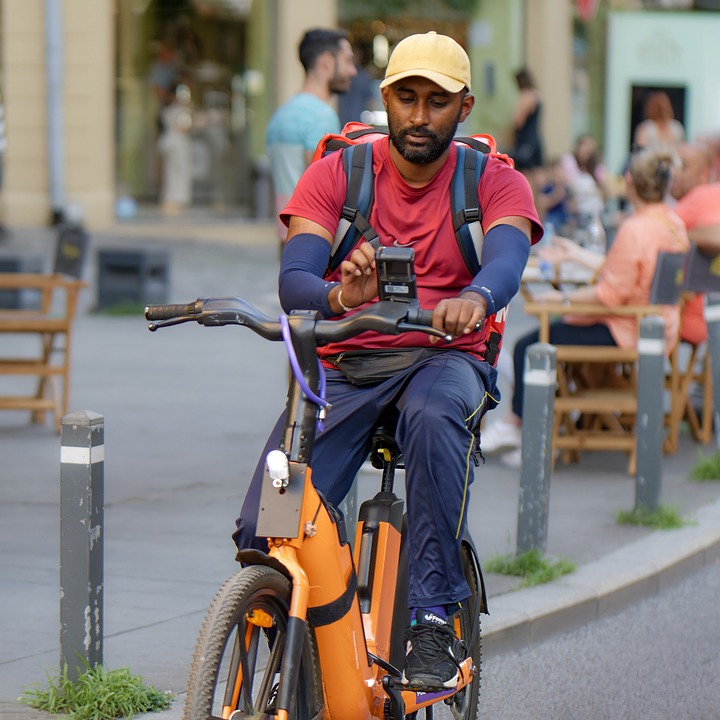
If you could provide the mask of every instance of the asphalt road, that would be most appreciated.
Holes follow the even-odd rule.
[[[718,646],[720,623],[720,563],[706,567],[677,585],[618,614],[528,648],[522,652],[491,657],[483,664],[483,685],[480,717],[496,720],[635,720],[709,720],[720,717],[720,654]]]

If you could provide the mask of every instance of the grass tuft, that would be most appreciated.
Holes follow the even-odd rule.
[[[144,684],[141,677],[131,674],[129,669],[108,670],[105,666],[100,665],[87,669],[74,681],[69,680],[67,666],[55,677],[48,676],[48,687],[37,684],[24,689],[21,702],[37,709],[57,714],[67,714],[69,720],[113,720],[117,718],[131,718],[138,714],[163,710],[169,708],[173,697],[171,692],[158,690]]]
[[[538,549],[533,549],[517,556],[506,555],[493,557],[484,565],[488,572],[524,578],[520,587],[530,587],[545,583],[550,582],[561,576],[575,571],[575,564],[565,558],[555,561],[548,558]]]
[[[715,452],[709,456],[704,455],[700,449],[697,454],[697,460],[691,471],[690,477],[693,479],[703,481],[716,480],[720,480],[720,451]]]
[[[616,517],[617,524],[620,524],[651,527],[651,528],[664,530],[681,528],[689,523],[682,518],[676,508],[671,505],[660,505],[656,510],[650,510],[642,506],[639,506],[630,511],[619,511]]]

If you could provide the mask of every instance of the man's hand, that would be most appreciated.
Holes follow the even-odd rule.
[[[480,328],[486,314],[487,302],[483,296],[474,292],[467,292],[456,298],[444,299],[439,302],[433,313],[433,327],[446,333],[456,338],[475,331]]]
[[[355,308],[375,298],[378,294],[378,286],[375,259],[375,249],[370,243],[364,242],[353,251],[350,256],[341,263],[341,280],[342,302],[346,307]]]

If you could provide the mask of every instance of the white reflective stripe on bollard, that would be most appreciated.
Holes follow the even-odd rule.
[[[104,445],[99,445],[88,448],[84,447],[61,446],[61,463],[66,464],[88,465],[100,462],[104,462]]]
[[[704,317],[707,322],[716,322],[720,320],[720,304],[705,304],[704,311]]]
[[[664,355],[664,339],[640,338],[638,341],[637,347],[639,354],[646,355]]]
[[[555,370],[537,369],[530,369],[525,371],[524,376],[524,381],[525,385],[548,387],[556,383],[557,376]]]

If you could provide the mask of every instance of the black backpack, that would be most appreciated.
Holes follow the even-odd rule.
[[[374,198],[374,183],[372,159],[372,142],[386,136],[388,132],[360,123],[348,123],[340,134],[326,134],[318,144],[312,161],[338,150],[342,152],[342,161],[347,182],[346,197],[332,249],[326,276],[332,273],[355,246],[361,236],[376,247],[380,245],[378,235],[368,221]],[[489,155],[497,157],[513,167],[515,163],[505,154],[497,152],[494,137],[485,134],[454,138],[457,148],[457,163],[451,183],[451,208],[454,231],[460,252],[471,275],[475,276],[480,270],[480,259],[484,237],[481,229],[482,211],[478,201],[477,187]],[[487,318],[486,360],[495,366],[501,347],[507,311],[503,308]]]
[[[378,245],[378,236],[368,221],[374,200],[373,193],[372,142],[388,134],[384,131],[359,123],[348,123],[340,134],[326,134],[317,146],[313,159],[317,159],[337,150],[342,150],[342,160],[347,182],[346,198],[332,250],[328,273],[334,271],[357,243],[361,234],[370,244]],[[508,156],[497,152],[494,139],[488,134],[454,138],[457,148],[457,164],[451,183],[451,210],[455,234],[461,254],[472,276],[479,271],[483,236],[481,227],[482,211],[478,204],[477,187],[489,154],[499,158],[512,166],[513,162]]]

